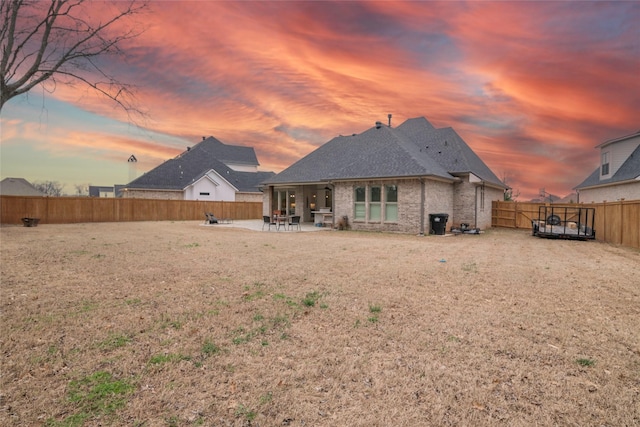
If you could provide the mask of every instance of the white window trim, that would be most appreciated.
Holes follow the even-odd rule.
[[[395,185],[397,192],[398,184],[385,184],[384,182],[377,184],[354,185],[352,190],[354,195],[353,207],[354,211],[354,217],[353,221],[368,224],[394,224],[398,223],[398,218],[397,220],[399,203],[397,202],[389,202],[390,205],[396,205],[396,220],[387,220],[386,215],[386,209],[387,205],[386,198],[386,186]],[[380,205],[380,219],[371,220],[370,215],[370,208],[373,203]],[[371,202],[371,187],[379,187],[381,192],[380,197],[380,202]],[[356,188],[364,188],[365,194],[365,202],[359,202],[355,200]],[[357,204],[364,204],[365,218],[356,218],[355,212]]]

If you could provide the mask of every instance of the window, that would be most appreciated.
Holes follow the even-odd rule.
[[[354,187],[354,220],[371,222],[372,223],[384,221],[385,222],[398,222],[398,193],[396,185],[372,186],[366,186]]]
[[[295,192],[291,190],[288,194],[289,198],[288,199],[288,203],[289,215],[294,215],[295,213],[296,203]]]
[[[397,193],[397,185],[385,185],[385,221],[390,222],[397,222],[398,218]]]
[[[332,191],[330,188],[326,187],[325,188],[324,192],[325,202],[325,208],[329,208],[332,209]]]
[[[354,220],[365,220],[365,216],[366,210],[365,206],[366,202],[366,189],[363,187],[356,187],[354,197],[355,201],[354,212]]]
[[[609,152],[605,152],[603,153],[602,154],[602,158],[601,175],[608,175],[609,173]]]
[[[290,189],[288,190],[279,190],[274,193],[275,201],[274,205],[278,211],[280,211],[289,215],[294,215],[295,213],[296,202],[295,201],[295,189]]]
[[[381,217],[381,187],[377,186],[371,186],[370,189],[369,212],[369,221],[380,221]]]

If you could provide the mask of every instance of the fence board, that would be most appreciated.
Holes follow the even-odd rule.
[[[631,247],[640,248],[640,210],[637,205],[627,204],[623,204],[621,222],[623,231],[622,238],[622,245]],[[628,233],[625,227],[631,229]],[[633,230],[635,223],[635,233]],[[625,226],[624,224],[629,224],[629,226]]]
[[[622,201],[584,204],[553,204],[554,207],[586,207],[595,209],[595,215],[594,228],[596,232],[596,239],[602,241],[636,248],[640,248],[640,200],[632,200],[630,201]],[[493,201],[492,210],[492,227],[520,228],[531,229],[531,219],[537,219],[539,206],[551,206],[551,204],[524,202],[515,202]]]
[[[21,224],[22,217],[40,218],[40,224],[134,221],[193,220],[204,220],[204,211],[213,213],[219,218],[228,218],[237,220],[262,218],[262,202],[218,202],[149,199],[115,198],[62,197],[5,196],[0,196],[0,224]]]

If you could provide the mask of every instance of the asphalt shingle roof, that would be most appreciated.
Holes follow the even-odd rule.
[[[472,173],[486,181],[501,186],[505,186],[459,136],[452,128],[436,129],[424,117],[407,120],[396,128],[385,126],[375,126],[360,134],[336,137],[265,182],[271,184],[324,182],[334,180],[427,176],[431,176],[453,180],[455,174]]]
[[[600,167],[596,168],[583,182],[573,189],[579,189],[599,185],[608,184],[636,179],[636,178],[640,176],[640,144],[632,153],[611,178],[603,180],[600,180]]]
[[[230,163],[239,164],[243,164],[255,166],[259,165],[254,149],[251,147],[238,146],[225,144],[213,137],[208,137],[192,148],[193,149],[197,148],[203,152],[215,157],[218,160],[226,164]]]
[[[0,182],[0,194],[4,195],[27,196],[44,196],[45,194],[36,188],[24,178],[17,178],[7,177]]]
[[[226,145],[212,136],[203,140],[191,148],[174,158],[169,160],[127,184],[125,188],[136,189],[163,190],[182,190],[197,181],[212,169],[219,174],[239,191],[244,192],[258,192],[261,182],[275,174],[271,172],[249,172],[235,171],[224,163],[253,165],[257,166],[258,162],[253,148],[240,146]]]

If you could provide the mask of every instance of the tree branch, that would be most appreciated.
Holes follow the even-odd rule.
[[[119,10],[105,21],[93,23],[83,17],[83,13],[93,5],[83,0],[52,0],[46,8],[44,2],[21,0],[10,0],[0,3],[0,16],[3,20],[0,35],[3,56],[0,62],[0,84],[2,91],[0,98],[0,112],[7,101],[14,97],[28,92],[36,86],[41,85],[50,80],[55,84],[55,76],[60,75],[70,78],[68,84],[75,80],[84,84],[115,102],[129,114],[137,109],[121,94],[132,94],[131,86],[118,81],[115,77],[109,75],[93,59],[105,56],[125,54],[121,48],[122,43],[138,36],[145,30],[135,29],[132,25],[123,33],[113,36],[107,34],[116,24],[144,11],[147,7],[146,1],[130,0],[126,3],[120,1],[113,3]],[[99,80],[93,80],[90,75],[85,75],[82,70],[91,70],[95,74],[107,78],[108,83]],[[107,83],[108,89],[102,88]]]

